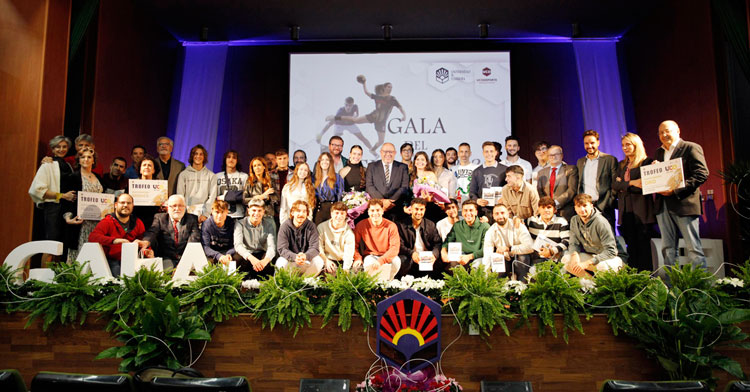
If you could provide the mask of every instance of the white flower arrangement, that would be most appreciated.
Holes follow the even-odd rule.
[[[411,288],[417,291],[424,292],[435,290],[441,290],[444,286],[445,282],[442,280],[437,280],[424,276],[423,277],[417,278],[411,283]]]
[[[591,293],[596,291],[596,284],[593,280],[584,278],[580,278],[579,282],[581,286],[581,290],[585,293]]]
[[[367,192],[361,191],[351,191],[344,194],[342,201],[347,207],[349,209],[355,208],[365,204],[369,201],[371,197]]]
[[[510,280],[505,283],[503,288],[507,292],[513,291],[515,294],[520,295],[526,290],[527,286],[528,285],[522,282],[523,281],[515,280]]]
[[[247,280],[243,281],[241,286],[243,290],[259,290],[260,286],[260,282],[256,279],[250,279],[252,280]]]
[[[191,280],[185,279],[175,279],[177,280],[173,280],[173,287],[179,287],[189,285],[191,282]]]
[[[721,278],[716,281],[717,284],[722,285],[729,285],[735,287],[740,288],[744,287],[744,281],[738,278]]]
[[[104,286],[105,285],[114,284],[122,286],[124,283],[121,279],[115,278],[111,276],[107,277],[98,279],[97,280],[96,284]]]
[[[321,279],[318,277],[305,277],[304,280],[305,285],[316,289],[320,287],[321,285]]]

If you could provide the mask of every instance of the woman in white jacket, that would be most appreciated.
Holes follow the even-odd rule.
[[[216,198],[217,189],[215,185],[217,182],[215,174],[204,165],[208,160],[207,150],[202,145],[198,144],[191,149],[190,153],[189,166],[179,174],[177,182],[176,193],[183,195],[185,198],[189,213],[197,215],[201,223],[209,218],[211,211],[211,206]]]
[[[281,200],[279,216],[279,221],[282,225],[286,220],[290,218],[290,210],[293,203],[298,200],[305,200],[310,206],[308,219],[312,220],[312,211],[314,208],[316,199],[309,166],[305,163],[301,163],[296,166],[292,177],[283,188],[281,194]]]

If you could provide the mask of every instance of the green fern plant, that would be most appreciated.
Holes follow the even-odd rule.
[[[16,275],[16,270],[12,270],[9,265],[5,264],[0,265],[0,307],[4,307],[8,313],[12,310],[12,306],[18,298],[13,295],[12,292],[16,292],[20,283]]]
[[[99,293],[97,286],[92,284],[92,271],[84,272],[86,263],[81,264],[74,262],[70,265],[63,263],[55,263],[50,266],[55,275],[52,283],[35,282],[37,290],[33,291],[29,300],[23,302],[18,306],[17,310],[30,312],[25,328],[29,327],[33,321],[39,318],[43,319],[42,327],[45,332],[53,323],[68,324],[72,323],[78,319],[81,326],[85,323],[87,313],[97,301]]]
[[[500,278],[494,273],[489,272],[482,268],[473,269],[469,272],[463,268],[457,267],[452,270],[452,275],[444,274],[445,283],[442,296],[444,300],[450,301],[446,305],[451,306],[458,303],[458,309],[454,309],[457,321],[462,327],[475,326],[483,337],[489,336],[493,329],[498,326],[503,330],[506,335],[510,334],[506,321],[515,317],[508,309],[510,304],[506,298],[506,292],[504,288],[505,278]]]
[[[246,307],[240,296],[240,292],[244,273],[237,273],[229,274],[221,264],[207,265],[186,288],[186,293],[181,302],[185,305],[192,305],[196,307],[199,315],[207,319],[207,321],[220,322],[239,315],[240,311]]]
[[[303,277],[297,269],[278,269],[275,274],[269,277],[261,283],[259,294],[252,300],[252,304],[256,319],[261,319],[263,327],[269,326],[272,330],[277,324],[285,326],[288,330],[292,330],[295,337],[300,328],[311,324],[310,316],[313,312],[314,308],[306,291],[308,288]]]
[[[330,292],[324,299],[324,306],[321,312],[324,319],[324,326],[328,324],[335,314],[339,314],[338,325],[343,331],[347,331],[351,326],[352,311],[359,315],[363,322],[365,331],[374,325],[375,303],[369,299],[371,294],[377,287],[377,279],[364,271],[355,274],[340,268],[335,275],[327,275],[324,287]]]
[[[563,339],[568,343],[568,330],[576,330],[584,334],[579,314],[584,310],[584,298],[578,278],[571,276],[560,270],[560,264],[553,261],[548,261],[536,265],[536,273],[521,297],[520,308],[527,325],[531,316],[537,316],[538,320],[539,336],[543,336],[548,326],[553,336],[558,336],[555,324],[555,314],[563,314]]]
[[[165,298],[170,292],[172,286],[169,274],[156,270],[152,267],[151,269],[144,268],[140,269],[132,277],[122,276],[123,285],[117,287],[94,305],[93,310],[103,313],[102,317],[110,320],[106,328],[107,332],[117,328],[116,320],[122,321],[126,324],[131,323],[134,318],[144,315],[146,311],[146,295],[151,294],[159,299]]]
[[[112,358],[122,358],[119,367],[119,371],[124,372],[134,371],[149,366],[165,366],[171,369],[176,369],[191,365],[190,361],[193,351],[190,347],[190,340],[200,340],[207,341],[211,339],[209,332],[205,328],[205,324],[194,307],[190,307],[185,311],[180,311],[180,305],[179,300],[168,293],[164,299],[157,298],[154,294],[149,293],[144,296],[143,306],[144,314],[137,318],[131,326],[120,320],[114,320],[118,328],[117,339],[124,345],[108,348],[100,353],[95,359]]]
[[[594,278],[596,288],[586,295],[586,303],[592,311],[605,313],[614,335],[617,336],[619,331],[630,332],[633,327],[633,316],[637,313],[648,307],[653,300],[654,290],[658,290],[663,284],[660,280],[651,278],[648,272],[626,266],[618,271],[608,271],[598,272]]]

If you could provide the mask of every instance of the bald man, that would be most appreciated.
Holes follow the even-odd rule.
[[[702,214],[701,194],[699,188],[708,178],[709,172],[706,164],[702,147],[698,144],[682,140],[680,136],[680,128],[676,122],[668,120],[661,123],[658,128],[659,138],[662,144],[656,152],[655,159],[659,161],[681,158],[684,173],[685,187],[662,192],[656,195],[655,202],[657,222],[661,233],[662,245],[661,252],[666,266],[675,265],[678,254],[678,229],[685,242],[688,258],[694,266],[707,268],[706,259],[703,251],[699,233],[699,218]]]
[[[367,165],[366,180],[366,191],[372,198],[383,199],[383,206],[386,211],[386,218],[391,219],[403,212],[401,208],[393,208],[400,201],[408,195],[409,181],[408,166],[395,160],[396,148],[392,143],[384,143],[380,149],[381,160],[376,161]]]

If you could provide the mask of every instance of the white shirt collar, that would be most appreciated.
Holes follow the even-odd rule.
[[[670,152],[674,150],[681,139],[682,138],[677,138],[669,147],[666,151],[670,151]],[[663,148],[663,145],[662,146]]]

